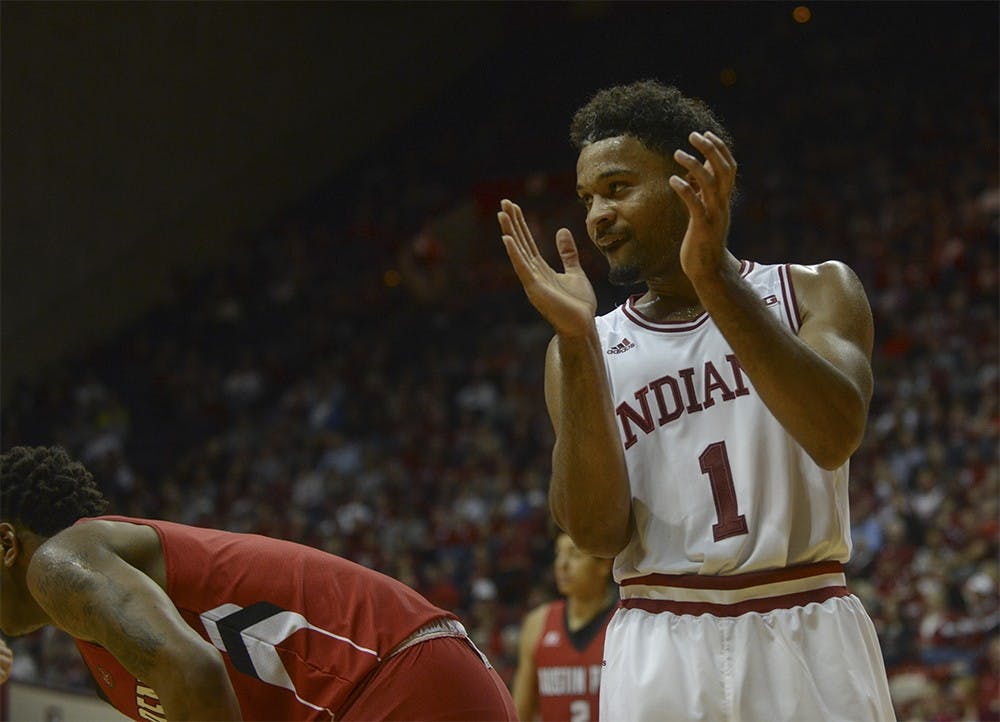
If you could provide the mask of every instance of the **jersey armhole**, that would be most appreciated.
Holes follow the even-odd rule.
[[[801,317],[795,292],[790,268],[791,264],[786,263],[778,267],[778,273],[782,296],[782,305],[785,312],[785,316],[790,328],[794,334],[798,335],[801,325]]]

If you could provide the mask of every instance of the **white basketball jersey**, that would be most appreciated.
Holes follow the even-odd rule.
[[[605,355],[612,397],[630,479],[636,533],[615,560],[615,581],[652,573],[727,575],[826,561],[848,561],[851,549],[848,510],[848,463],[831,472],[818,466],[764,405],[721,332],[707,314],[686,322],[659,323],[649,320],[634,308],[636,297],[596,320]],[[762,265],[744,261],[739,271],[761,302],[792,333],[798,332],[800,322],[788,265]]]

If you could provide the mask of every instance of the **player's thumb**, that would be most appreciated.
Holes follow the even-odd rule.
[[[571,232],[565,228],[560,228],[556,233],[556,245],[565,270],[580,269],[580,263],[578,250]]]

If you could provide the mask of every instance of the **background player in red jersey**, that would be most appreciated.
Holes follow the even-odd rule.
[[[525,616],[521,629],[519,662],[513,685],[514,697],[520,719],[525,722],[532,720],[586,722],[597,719],[599,688],[606,626],[617,604],[610,585],[611,560],[590,556],[579,550],[566,533],[557,535],[554,566],[556,585],[563,599],[540,605]]]
[[[51,623],[73,636],[105,699],[134,720],[515,720],[513,700],[497,674],[469,640],[459,621],[398,581],[328,553],[285,541],[151,520],[120,517],[89,518],[102,513],[107,504],[90,473],[58,447],[16,447],[0,458],[2,564],[0,571],[0,629],[15,636]]]

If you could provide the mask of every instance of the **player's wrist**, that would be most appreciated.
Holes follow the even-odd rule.
[[[708,308],[712,299],[726,298],[731,296],[733,291],[740,282],[740,276],[738,270],[733,268],[731,264],[722,262],[714,264],[707,264],[689,272],[686,269],[686,274],[700,300]]]
[[[555,333],[561,344],[587,345],[591,342],[597,345],[598,337],[595,320],[590,318],[585,322],[561,324],[554,327]]]

